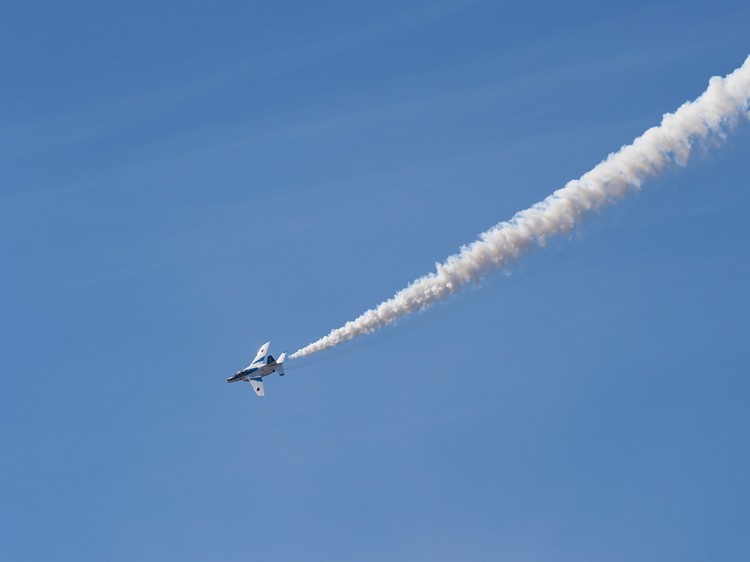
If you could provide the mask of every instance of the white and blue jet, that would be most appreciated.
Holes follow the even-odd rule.
[[[276,361],[272,356],[267,354],[271,342],[266,342],[259,350],[251,364],[231,377],[225,380],[228,384],[240,381],[245,381],[250,383],[258,396],[264,396],[264,390],[262,378],[276,372],[281,376],[285,375],[283,365],[286,356],[286,352],[282,353]]]

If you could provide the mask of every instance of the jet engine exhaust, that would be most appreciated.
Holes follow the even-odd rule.
[[[748,117],[748,101],[750,97],[750,55],[741,66],[725,77],[711,77],[708,87],[697,99],[685,103],[673,113],[665,114],[660,125],[650,128],[628,145],[624,146],[579,178],[571,181],[538,203],[480,234],[478,239],[436,265],[436,271],[416,280],[387,300],[292,354],[290,358],[299,358],[333,347],[358,336],[370,333],[392,323],[401,317],[423,309],[457,292],[467,285],[479,281],[493,270],[503,268],[521,256],[533,245],[543,246],[548,237],[570,231],[586,215],[620,200],[630,191],[639,189],[645,180],[659,175],[671,162],[683,167],[687,164],[693,145],[711,139],[723,139],[742,117]]]

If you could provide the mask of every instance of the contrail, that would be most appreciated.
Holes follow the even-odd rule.
[[[628,190],[638,189],[647,178],[659,175],[670,162],[686,166],[694,142],[708,139],[724,139],[727,131],[734,127],[741,116],[749,117],[748,106],[750,95],[750,55],[743,65],[724,78],[712,77],[707,88],[696,100],[683,104],[675,113],[665,114],[660,125],[649,129],[629,145],[623,147],[578,179],[569,182],[542,201],[516,214],[511,220],[500,223],[479,235],[478,239],[436,266],[436,271],[416,280],[387,300],[318,340],[291,354],[292,358],[303,357],[337,345],[390,324],[401,317],[424,308],[455,293],[468,284],[479,281],[492,270],[504,267],[526,252],[532,244],[543,245],[549,236],[570,231],[586,213],[598,210],[624,197]]]

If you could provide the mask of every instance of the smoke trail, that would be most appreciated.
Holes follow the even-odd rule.
[[[302,357],[334,346],[392,323],[400,317],[422,309],[458,291],[466,285],[477,281],[494,269],[504,267],[520,256],[534,243],[542,246],[548,236],[568,232],[588,212],[597,210],[623,197],[629,189],[638,189],[644,180],[660,173],[671,161],[683,166],[687,163],[693,142],[710,138],[725,139],[725,132],[734,126],[742,115],[748,117],[748,103],[750,96],[750,55],[743,65],[724,78],[712,77],[704,93],[695,100],[684,104],[674,113],[664,115],[660,125],[649,129],[629,145],[623,147],[578,179],[569,182],[542,201],[517,214],[509,221],[500,223],[480,235],[478,239],[436,266],[436,271],[416,280],[390,298],[322,338],[295,352],[291,358]]]

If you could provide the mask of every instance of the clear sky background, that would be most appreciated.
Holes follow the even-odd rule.
[[[750,127],[744,122],[719,149],[699,150],[686,169],[673,169],[621,203],[457,297],[386,329],[287,366],[287,376],[266,378],[266,398],[258,399],[247,384],[224,384],[270,338],[272,353],[295,351],[390,296],[487,228],[548,195],[703,91],[710,76],[728,74],[750,54],[749,2],[443,2],[3,2],[0,20],[0,352],[0,559],[9,561],[262,560],[746,561],[750,555],[749,349]]]

